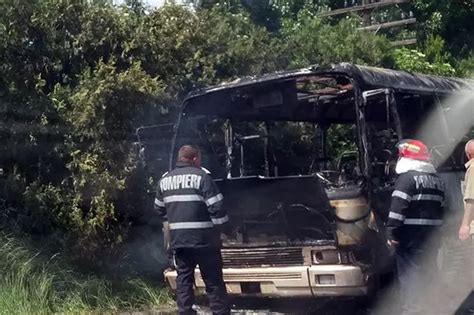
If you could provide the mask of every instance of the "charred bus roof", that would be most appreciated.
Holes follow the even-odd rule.
[[[474,91],[474,80],[408,73],[410,72],[355,65],[348,63],[341,63],[327,66],[314,66],[292,71],[278,72],[257,77],[248,77],[193,92],[186,98],[183,108],[184,115],[202,115],[243,120],[280,120],[337,123],[349,122],[355,120],[355,111],[354,102],[357,88],[361,91],[380,89],[389,89],[401,93],[427,95],[445,95],[465,90]]]

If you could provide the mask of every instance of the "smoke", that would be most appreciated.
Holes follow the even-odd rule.
[[[129,260],[134,266],[135,271],[142,275],[146,275],[154,279],[162,279],[163,275],[162,273],[169,264],[168,256],[164,245],[163,234],[159,224],[151,218],[149,224],[144,225],[132,226],[129,232],[129,237],[125,244],[126,255]]]
[[[462,142],[464,138],[474,126],[474,93],[463,93],[452,95],[441,102],[441,106],[435,105],[433,110],[423,122],[416,133],[416,138],[425,142],[428,146],[432,148],[433,158],[438,166],[442,164],[452,155],[455,148]],[[457,156],[454,158],[463,158]]]
[[[440,174],[446,185],[446,210],[445,223],[427,246],[426,253],[433,252],[437,253],[436,263],[430,271],[432,257],[421,257],[421,269],[415,272],[426,272],[431,273],[430,281],[421,286],[421,296],[420,304],[425,310],[426,314],[466,314],[468,313],[455,313],[473,289],[474,281],[474,248],[472,240],[463,242],[457,239],[457,232],[463,213],[463,206],[461,184],[464,175],[463,171],[452,171]],[[443,100],[424,120],[416,132],[416,138],[425,142],[432,150],[432,158],[435,166],[441,166],[450,159],[455,159],[458,165],[465,161],[464,150],[459,150],[459,146],[463,145],[474,125],[474,93],[468,92],[451,96]],[[371,314],[401,314],[400,304],[404,302],[399,299],[397,284],[395,283],[382,294]],[[420,287],[414,278],[409,285]],[[441,238],[441,246],[436,245],[435,238]]]

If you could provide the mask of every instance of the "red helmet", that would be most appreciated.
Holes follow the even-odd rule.
[[[397,146],[399,153],[399,157],[403,157],[412,159],[417,160],[427,161],[430,159],[430,155],[428,149],[425,144],[418,140],[410,139],[406,139],[399,142]]]

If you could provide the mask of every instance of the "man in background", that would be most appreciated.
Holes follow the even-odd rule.
[[[468,239],[470,235],[470,226],[473,219],[474,211],[474,139],[467,141],[465,147],[465,151],[468,161],[465,165],[466,169],[464,185],[465,186],[464,193],[464,214],[459,231],[459,239],[464,241]]]
[[[465,165],[466,169],[464,184],[464,215],[459,229],[458,236],[461,241],[467,241],[471,236],[471,226],[474,216],[474,139],[470,139],[465,146],[465,153],[468,161]],[[456,313],[455,315],[474,314],[474,291],[471,291],[471,295],[467,296],[464,302]],[[470,256],[471,260],[468,264],[467,269],[468,274],[464,275],[467,279],[467,281],[472,288],[474,281],[474,270],[472,254]],[[468,250],[472,249],[472,245],[467,243]]]

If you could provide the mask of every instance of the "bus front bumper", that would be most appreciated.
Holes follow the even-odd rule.
[[[368,290],[367,279],[360,267],[351,265],[318,265],[314,266],[280,267],[236,268],[223,268],[224,279],[228,294],[235,296],[276,297],[312,297],[363,296],[367,295]],[[200,274],[199,269],[195,269],[195,291],[197,295],[205,295],[205,285]],[[164,274],[168,283],[173,290],[176,290],[176,280],[177,274],[175,270],[167,269]]]

